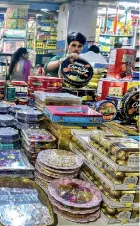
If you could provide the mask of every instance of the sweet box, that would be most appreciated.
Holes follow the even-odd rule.
[[[104,100],[95,102],[90,103],[89,101],[89,106],[92,106],[90,107],[103,115],[103,120],[104,122],[108,121],[112,121],[116,116],[117,112],[116,107],[114,103],[115,102],[112,102],[107,100]]]
[[[114,80],[110,81],[109,79],[100,79],[98,85],[97,94],[98,98],[99,96],[101,100],[105,100],[107,96],[111,96],[122,97],[124,93],[125,86],[125,82],[123,81]]]
[[[64,122],[68,123],[77,124],[92,124],[90,125],[97,124],[101,124],[102,122],[102,115],[99,113],[86,106],[79,105],[81,106],[47,106],[44,110],[44,112],[49,119],[53,122],[64,123]]]
[[[132,91],[134,92],[129,92],[125,94],[123,98],[121,99],[120,106],[120,110],[119,108],[120,113],[123,118],[129,120],[127,119],[131,120],[135,118],[135,117],[139,115],[139,91]]]
[[[127,138],[126,136],[122,138],[123,137],[114,137],[114,140],[118,142],[122,140],[122,143],[116,143],[115,147],[119,149],[115,150],[113,154],[110,153],[111,149],[115,146],[111,145],[110,151],[106,152],[103,145],[106,144],[105,140],[109,141],[108,140],[108,136],[107,135],[103,143],[103,137],[101,136],[99,137],[97,134],[96,138],[102,138],[101,140],[98,139],[98,142],[94,142],[94,146],[92,141],[90,141],[90,136],[91,132],[82,130],[72,130],[72,135],[79,141],[78,143],[82,144],[82,148],[86,147],[84,148],[85,152],[87,152],[86,157],[85,155],[86,160],[88,157],[90,160],[93,155],[92,153],[95,153],[98,157],[104,161],[115,170],[118,171],[138,172],[139,168],[139,163],[138,146],[138,142],[133,139]],[[121,159],[123,155],[124,156],[123,158],[127,158],[125,161]],[[113,142],[113,137],[110,137],[112,144]],[[118,159],[115,163],[115,157],[119,158]],[[76,142],[74,138],[72,137],[72,141],[74,139],[74,142]],[[121,148],[123,148],[122,152]],[[122,189],[122,186],[121,188],[118,189]]]
[[[107,96],[106,99],[108,101],[110,101],[114,103],[116,107],[117,111],[119,109],[119,105],[121,100],[122,99],[117,97],[113,96],[115,97],[111,96]]]
[[[42,76],[30,76],[28,81],[28,85],[31,90],[34,91],[38,91],[36,90],[42,91],[40,90],[45,91],[60,91],[62,89],[62,85],[63,79],[61,78],[52,77]]]
[[[62,62],[61,67],[59,72],[61,77],[65,78],[64,79],[65,84],[67,87],[80,88],[84,87],[90,81],[93,76],[93,71],[92,67],[88,62],[84,60],[79,58],[77,59],[68,58]]]
[[[124,49],[120,48],[122,49],[112,49],[110,54],[109,63],[107,74],[107,78],[116,79],[120,80],[121,79],[125,80],[127,79],[131,79],[133,76],[133,72],[135,67],[136,53],[137,51],[133,49]]]

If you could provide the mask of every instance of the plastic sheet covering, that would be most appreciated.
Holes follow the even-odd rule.
[[[7,128],[0,128],[0,143],[5,144],[5,143],[7,144],[14,143],[15,141],[19,140],[19,134],[18,130],[15,129],[10,127],[5,127]]]
[[[13,116],[9,115],[4,115],[0,114],[0,127],[10,127],[15,125],[15,120]]]
[[[0,113],[4,114],[9,113],[9,111],[11,107],[10,105],[2,102],[0,102]]]
[[[44,118],[43,114],[39,111],[37,110],[19,110],[17,113],[17,119],[23,122],[37,122],[43,120]]]
[[[83,101],[82,100],[81,98],[71,94],[67,93],[50,93],[52,94],[45,92],[43,92],[35,91],[34,94],[35,97],[41,101],[46,103],[49,102],[61,102],[61,103],[65,102],[71,104],[79,104]]]

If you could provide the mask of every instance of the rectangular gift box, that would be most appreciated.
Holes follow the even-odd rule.
[[[132,79],[133,75],[133,71],[135,67],[136,56],[136,52],[138,52],[134,49],[124,49],[120,48],[122,49],[112,49],[110,54],[109,63],[107,74],[107,78],[115,79],[119,80],[121,79],[125,80]]]
[[[100,124],[102,123],[102,115],[99,113],[86,106],[79,105],[81,106],[47,106],[44,110],[45,115],[53,122],[64,123],[80,124],[82,125],[87,124],[85,125],[91,124],[89,125]]]

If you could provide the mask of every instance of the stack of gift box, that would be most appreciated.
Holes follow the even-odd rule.
[[[102,218],[108,223],[129,223],[131,226],[139,220],[139,168],[139,164],[138,141],[128,137],[126,133],[122,133],[118,136],[110,131],[107,126],[103,126],[99,129],[94,129],[92,132],[80,130],[73,130],[72,133],[73,136],[70,145],[70,149],[76,153],[84,159],[84,165],[82,169],[81,178],[97,186],[97,188],[101,191],[103,199],[103,203],[101,207],[102,214]]]

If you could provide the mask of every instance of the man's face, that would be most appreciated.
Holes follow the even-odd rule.
[[[75,53],[80,54],[82,52],[83,46],[79,41],[73,41],[69,44],[71,45],[68,45],[68,54]]]

